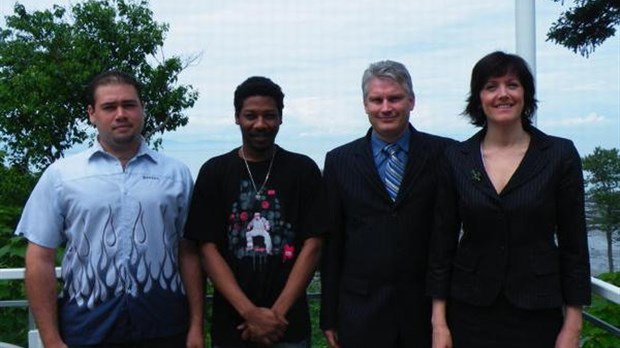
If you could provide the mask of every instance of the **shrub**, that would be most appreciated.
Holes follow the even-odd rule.
[[[582,348],[603,348],[620,347],[620,337],[617,337],[606,331],[597,327],[586,321],[582,333]],[[597,295],[593,295],[592,306],[585,308],[586,312],[616,327],[620,327],[620,305],[619,305]],[[613,272],[600,274],[597,278],[620,287],[620,272]]]

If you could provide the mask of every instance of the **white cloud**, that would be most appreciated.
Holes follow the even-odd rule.
[[[563,119],[544,119],[539,122],[541,127],[569,127],[593,125],[601,124],[607,122],[606,117],[593,112],[585,116],[579,116],[571,118]]]

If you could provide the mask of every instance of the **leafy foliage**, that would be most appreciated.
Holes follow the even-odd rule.
[[[609,333],[586,322],[582,332],[582,348],[601,348],[620,347],[620,338],[616,337]],[[592,305],[585,310],[589,313],[604,320],[608,323],[616,327],[620,327],[620,305],[616,304],[594,294]],[[620,287],[620,271],[613,273],[605,273],[597,276],[602,280]]]
[[[574,52],[578,52],[583,56],[588,57],[590,53],[593,53],[596,47],[600,45],[607,39],[615,35],[616,31],[616,26],[620,25],[620,2],[617,0],[574,0],[575,6],[562,13],[559,19],[553,23],[547,34],[547,41],[551,41],[564,46],[570,49]],[[564,4],[564,0],[553,0],[556,2],[560,1]]]
[[[7,308],[0,308],[0,341],[17,345],[21,347],[27,347],[28,327],[28,312],[27,308],[21,307],[11,307]],[[23,282],[12,281],[4,283],[14,283],[10,285],[3,284],[0,288],[0,298],[4,298],[6,292],[15,290],[9,286],[19,286],[19,283],[23,284]],[[9,296],[10,299],[21,298],[25,297],[17,297]]]
[[[0,202],[3,206],[18,207],[22,207],[26,202],[29,195],[40,176],[27,172],[23,172],[17,168],[13,167],[6,167],[2,164],[2,160],[0,156]],[[9,222],[4,220],[3,215],[0,209],[0,226]]]
[[[14,169],[10,169],[0,165],[0,268],[12,268],[23,267],[26,246],[26,242],[21,238],[12,235],[22,210],[23,206],[37,178],[28,174],[23,175]],[[0,341],[14,343],[25,347],[28,327],[28,313],[26,308],[0,308]],[[0,286],[0,300],[25,299],[25,293],[23,281],[1,281]]]
[[[588,200],[591,206],[587,211],[588,226],[592,229],[602,230],[606,235],[607,239],[607,250],[609,269],[610,273],[614,271],[613,256],[613,240],[620,231],[620,153],[618,149],[603,149],[597,146],[592,154],[586,156],[583,160],[583,167],[586,172],[586,192]]]
[[[38,175],[34,175],[27,173],[23,173],[14,168],[8,168],[0,164],[0,268],[4,268],[23,267],[24,263],[25,247],[25,243],[21,238],[13,237],[13,232],[21,214],[22,208],[38,179]]]
[[[154,140],[154,136],[187,124],[188,118],[182,111],[193,106],[199,94],[189,85],[177,85],[178,75],[192,61],[183,62],[178,56],[166,59],[161,52],[168,26],[155,22],[147,0],[86,0],[67,9],[55,4],[51,10],[28,12],[22,4],[14,4],[14,14],[6,17],[6,28],[0,28],[0,145],[4,148],[6,160],[13,165],[25,169],[43,169],[75,144],[85,142],[94,133],[88,124],[85,101],[85,89],[91,78],[104,70],[117,69],[135,75],[144,87],[142,97],[147,111],[143,135],[157,148],[161,143],[161,138]]]

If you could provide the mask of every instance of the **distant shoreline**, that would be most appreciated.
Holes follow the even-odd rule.
[[[601,273],[608,272],[607,245],[606,237],[604,233],[599,231],[591,231],[588,233],[589,249],[590,253],[591,273],[593,277]],[[616,272],[620,271],[620,241],[616,240],[613,243],[613,249],[614,269]]]

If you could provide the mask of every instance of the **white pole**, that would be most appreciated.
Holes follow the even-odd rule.
[[[528,62],[535,80],[536,78],[536,40],[535,36],[536,32],[535,11],[535,0],[515,0],[515,21],[516,43],[516,53]],[[537,118],[534,114],[532,119],[533,125],[536,125]]]

